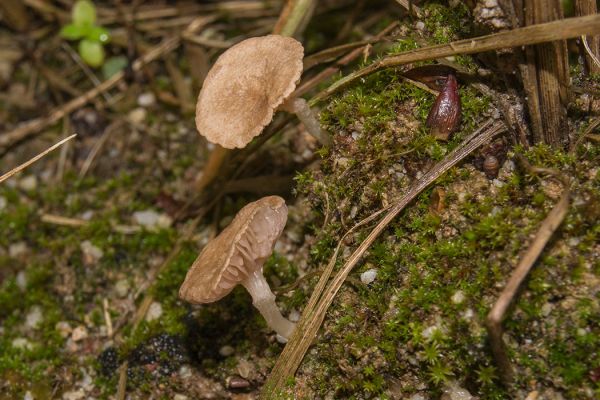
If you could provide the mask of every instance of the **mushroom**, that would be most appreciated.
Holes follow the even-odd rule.
[[[319,123],[306,101],[292,95],[302,73],[304,50],[302,44],[293,38],[276,35],[267,36],[250,38],[239,43],[226,50],[217,60],[207,75],[197,101],[196,114],[196,124],[198,131],[210,141],[228,149],[245,147],[253,138],[260,134],[265,126],[272,120],[274,112],[278,109],[294,113],[306,127],[307,131],[324,145],[330,145],[332,139],[321,131]]]
[[[276,241],[281,234],[287,219],[287,208],[283,199],[277,196],[268,196],[247,205],[241,209],[231,223],[215,238],[207,244],[189,270],[179,292],[180,298],[193,304],[199,304],[215,302],[229,294],[236,285],[241,283],[251,295],[254,305],[264,317],[268,325],[287,341],[296,325],[283,317],[275,302],[275,298],[262,272],[264,263],[271,254]]]

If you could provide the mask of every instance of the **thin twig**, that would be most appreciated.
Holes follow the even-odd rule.
[[[328,265],[312,295],[292,336],[277,361],[265,385],[262,393],[263,397],[270,398],[283,387],[288,378],[292,377],[295,373],[324,319],[327,310],[350,272],[360,260],[366,251],[394,218],[423,190],[449,169],[465,158],[474,150],[507,129],[502,123],[495,123],[490,119],[476,131],[468,137],[452,152],[443,160],[437,164],[417,182],[409,188],[405,195],[394,205],[387,208],[387,212],[383,218],[349,258],[326,289],[325,286],[328,280],[328,275],[332,272],[337,260],[337,255],[342,242],[340,241]]]
[[[54,145],[35,156],[26,162],[18,166],[1,176],[0,177],[0,183],[11,177],[26,168],[30,165],[34,163],[46,155],[59,147],[63,144],[67,142],[77,136],[77,134],[74,134],[64,139],[63,139]]]
[[[594,35],[600,33],[600,14],[566,19],[514,29],[497,33],[453,42],[446,44],[430,46],[401,53],[397,55],[385,57],[339,80],[321,92],[311,100],[311,106],[360,78],[381,70],[410,63],[429,60],[450,56],[479,53],[506,48],[517,47],[577,37],[585,34]]]
[[[490,340],[491,348],[501,377],[505,383],[511,383],[514,374],[512,366],[504,340],[502,323],[506,316],[506,312],[515,298],[519,288],[548,242],[561,223],[568,212],[570,193],[568,180],[557,171],[546,168],[531,167],[525,159],[521,157],[520,162],[531,172],[549,174],[559,179],[563,185],[563,191],[560,199],[541,224],[531,244],[522,257],[496,302],[487,317],[486,324]]]
[[[593,61],[599,69],[600,67],[600,61],[589,46],[586,35],[582,35],[581,38],[583,44],[586,51],[588,55]]]
[[[54,109],[46,116],[33,119],[21,124],[14,130],[0,134],[0,155],[4,154],[9,148],[41,131],[48,126],[53,124],[65,116],[84,105],[100,94],[112,88],[124,79],[125,75],[125,71],[120,71],[97,86],[78,97]],[[166,39],[151,50],[136,60],[133,64],[133,71],[140,71],[144,66],[177,48],[181,42],[181,35],[177,34]],[[215,20],[217,16],[204,16],[197,18],[191,22],[185,32],[189,32],[200,29]]]

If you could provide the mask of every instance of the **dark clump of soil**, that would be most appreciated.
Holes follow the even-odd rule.
[[[127,372],[129,378],[133,382],[143,379],[149,376],[156,378],[168,376],[175,372],[183,364],[189,361],[189,353],[180,337],[165,334],[161,334],[150,339],[140,345],[133,350],[128,357],[129,367]]]

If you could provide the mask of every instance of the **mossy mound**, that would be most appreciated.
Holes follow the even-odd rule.
[[[500,138],[485,146],[429,187],[394,221],[371,248],[341,290],[327,316],[316,347],[308,353],[291,388],[298,395],[338,398],[435,398],[455,386],[466,388],[471,394],[486,399],[523,398],[536,389],[546,398],[595,398],[600,392],[597,376],[600,345],[600,253],[597,203],[600,198],[599,147],[586,143],[576,155],[553,150],[541,145],[526,149],[510,146],[507,138]],[[398,199],[406,189],[494,111],[488,100],[469,89],[462,89],[463,127],[448,143],[436,142],[423,127],[433,96],[402,81],[394,71],[378,72],[329,101],[322,113],[322,122],[336,138],[335,146],[325,154],[319,171],[298,175],[299,191],[308,197],[325,226],[314,229],[318,241],[311,253],[313,266],[325,264],[342,235],[358,221]],[[552,180],[530,175],[512,160],[517,152],[534,164],[559,170],[571,178],[573,194],[569,214],[535,265],[505,323],[507,341],[517,374],[515,383],[508,386],[501,384],[490,350],[483,321],[540,224],[560,196],[561,186]],[[504,161],[497,177],[487,177],[481,169],[482,158],[490,153]],[[347,256],[370,231],[365,229],[344,242],[343,253]],[[375,281],[365,286],[358,278],[361,272],[371,269],[378,271]]]

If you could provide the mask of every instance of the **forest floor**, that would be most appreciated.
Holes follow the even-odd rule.
[[[407,189],[487,120],[501,121],[500,95],[514,94],[511,80],[497,77],[480,58],[459,55],[451,60],[494,90],[483,95],[473,84],[461,82],[462,123],[448,142],[434,139],[424,125],[436,96],[390,69],[372,74],[318,104],[322,128],[335,139],[332,148],[321,148],[299,123],[277,115],[272,125],[281,127],[252,153],[239,151],[228,168],[239,168],[237,178],[222,181],[199,203],[193,185],[213,147],[195,131],[193,110],[200,83],[216,56],[237,40],[270,32],[279,14],[282,2],[156,2],[131,26],[105,1],[98,1],[98,21],[111,33],[112,41],[106,46],[107,60],[127,57],[133,41],[138,52],[160,47],[160,41],[175,37],[196,17],[212,18],[198,35],[202,44],[186,42],[123,78],[111,89],[18,143],[3,144],[2,171],[8,171],[73,132],[77,138],[0,186],[0,399],[115,399],[124,393],[129,399],[251,399],[257,396],[283,348],[241,288],[217,303],[193,307],[178,298],[178,289],[200,249],[229,223],[237,211],[249,202],[270,193],[285,197],[289,210],[288,224],[264,270],[285,316],[297,322],[321,271],[350,227],[376,211],[395,203]],[[384,231],[353,270],[328,311],[323,326],[282,398],[501,399],[591,399],[600,397],[600,143],[591,128],[598,122],[600,76],[585,76],[575,54],[571,70],[572,83],[579,88],[569,106],[570,150],[517,144],[513,133],[506,133],[480,148],[425,189]],[[69,1],[50,2],[51,8],[29,1],[26,30],[0,25],[0,138],[23,121],[44,116],[109,78],[114,71],[82,67],[73,44],[57,35],[69,19]],[[480,34],[471,9],[461,2],[421,2],[422,18],[410,18],[395,1],[357,2],[334,0],[321,3],[303,35],[306,56],[337,45],[370,39],[395,22],[385,36],[364,47],[359,57],[330,79],[319,83],[318,89],[384,55]],[[571,194],[568,213],[535,265],[505,320],[505,337],[516,378],[509,385],[502,380],[490,348],[484,320],[543,221],[565,190],[558,180],[531,172],[519,159],[558,171],[569,179]],[[368,224],[342,240],[341,259],[347,258],[373,227]],[[503,104],[523,112],[518,96],[506,97]],[[492,170],[482,168],[487,156],[494,156],[499,164]],[[325,67],[319,65],[305,73],[303,81]]]

